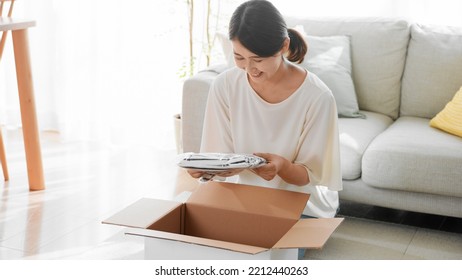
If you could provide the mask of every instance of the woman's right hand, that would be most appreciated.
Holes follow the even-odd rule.
[[[208,177],[213,176],[213,175],[203,171],[192,169],[187,169],[187,171],[191,177],[195,178]],[[233,170],[228,170],[216,173],[215,175],[221,177],[229,177],[234,176],[238,174],[244,170],[245,169],[231,169]]]
[[[187,169],[187,171],[191,177],[196,178],[201,178],[205,173],[205,172],[192,169]]]

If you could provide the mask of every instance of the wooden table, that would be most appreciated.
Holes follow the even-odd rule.
[[[41,151],[36,113],[33,84],[29,52],[29,46],[27,32],[28,28],[35,26],[35,21],[25,20],[19,20],[6,17],[0,17],[0,31],[11,31],[12,35],[18,87],[23,134],[29,184],[29,189],[32,191],[45,189]]]

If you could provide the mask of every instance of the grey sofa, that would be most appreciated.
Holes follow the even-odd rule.
[[[462,85],[462,29],[449,27],[426,26],[400,19],[366,18],[355,18],[307,19],[287,18],[288,26],[303,25],[306,35],[321,36],[347,35],[350,39],[351,75],[360,112],[365,118],[339,118],[343,188],[339,195],[341,199],[366,204],[398,209],[456,217],[462,217],[462,138],[429,126],[430,119],[443,109]],[[198,152],[200,144],[202,125],[206,101],[210,84],[219,73],[233,66],[229,65],[219,65],[200,72],[185,81],[183,89],[182,122],[182,145],[185,152]]]

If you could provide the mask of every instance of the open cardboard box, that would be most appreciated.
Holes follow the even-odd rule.
[[[145,259],[297,259],[297,248],[320,249],[343,220],[342,218],[299,219],[309,198],[308,194],[276,189],[212,181],[202,185],[190,195],[186,202],[171,201],[143,198],[107,219],[103,223],[130,227],[125,233],[145,238]]]

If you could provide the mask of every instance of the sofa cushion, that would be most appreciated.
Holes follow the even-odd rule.
[[[182,112],[182,144],[184,152],[199,152],[201,143],[203,122],[209,89],[211,84],[216,77],[227,66],[215,66],[200,72],[186,80],[183,85]],[[189,96],[193,94],[193,97]]]
[[[305,35],[304,38],[308,46],[308,51],[303,62],[300,65],[318,76],[329,88],[332,92],[336,102],[339,117],[364,117],[364,115],[360,114],[354,85],[351,75],[350,40],[349,36],[328,36],[322,37]]]
[[[385,131],[374,139],[364,154],[362,164],[362,178],[365,183],[375,187],[433,194],[462,197],[462,138],[443,132],[428,125],[429,120],[424,118],[410,117],[401,117]]]
[[[216,36],[221,47],[221,50],[224,57],[226,63],[229,68],[235,66],[233,51],[233,47],[231,42],[226,34],[219,32],[217,32],[215,36]]]
[[[444,109],[433,118],[430,122],[431,126],[461,137],[462,137],[462,86],[452,100],[446,105]]]
[[[369,144],[376,136],[384,131],[392,122],[391,118],[382,114],[364,111],[360,112],[367,117],[363,119],[359,118],[339,118],[339,127],[340,145],[342,176],[343,180],[353,180],[359,178],[361,175],[361,163],[363,154]]]
[[[462,85],[462,28],[448,27],[438,27],[414,24],[411,29],[411,39],[409,45],[402,85],[402,99],[400,112],[402,116],[412,116],[428,118],[432,118],[443,109],[446,104],[450,101],[454,94]]]
[[[351,40],[352,74],[360,109],[384,114],[394,118],[398,117],[399,109],[402,76],[410,32],[409,23],[403,20],[376,18],[328,18],[312,19],[288,17],[286,22],[290,26],[303,25],[306,35],[319,36],[350,35]]]

